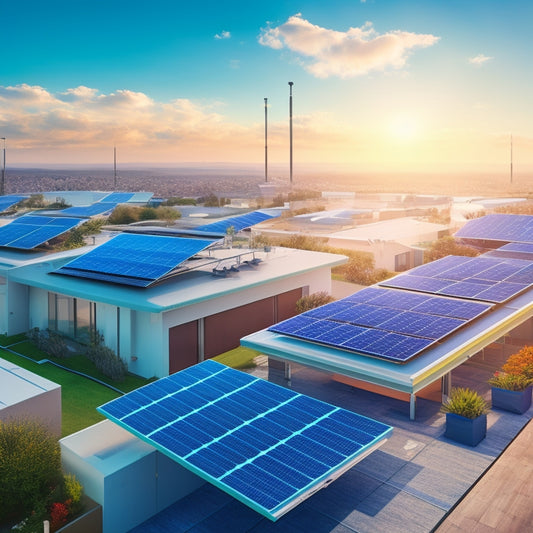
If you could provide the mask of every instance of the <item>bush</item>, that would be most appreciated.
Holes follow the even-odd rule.
[[[335,300],[332,296],[325,291],[321,291],[301,298],[296,302],[296,309],[298,313],[301,313],[329,303]]]
[[[5,422],[0,421],[0,523],[10,519],[21,519],[35,509],[50,492],[50,488],[60,483],[61,473],[60,448],[57,438],[52,435],[47,428],[34,421],[28,420],[16,420]]]
[[[526,389],[533,381],[533,379],[530,379],[525,376],[521,374],[510,374],[503,372],[496,372],[493,377],[488,380],[489,384],[494,387],[514,391],[522,391]]]
[[[525,346],[516,353],[510,356],[502,368],[503,371],[509,374],[522,375],[527,379],[533,381],[533,346]]]
[[[65,358],[70,354],[65,339],[57,333],[47,329],[47,330],[42,331],[37,328],[33,328],[28,334],[28,338],[41,350],[54,357],[61,358]]]
[[[430,262],[450,255],[474,257],[479,255],[479,251],[472,247],[458,243],[452,236],[446,236],[434,242],[425,253],[425,262]]]
[[[447,402],[443,404],[441,410],[446,413],[452,413],[472,419],[475,418],[488,411],[488,404],[480,394],[468,388],[453,388],[451,391]]]
[[[127,374],[127,366],[123,359],[118,356],[112,349],[103,344],[103,337],[98,334],[93,340],[87,351],[87,356],[103,374],[115,381],[123,381]]]

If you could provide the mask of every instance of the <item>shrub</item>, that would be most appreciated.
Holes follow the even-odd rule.
[[[503,365],[502,370],[509,374],[522,375],[527,379],[533,381],[533,346],[524,346],[522,349],[508,358],[506,363]]]
[[[47,330],[42,331],[38,328],[34,328],[28,332],[28,338],[35,343],[38,348],[51,356],[59,358],[64,358],[68,356],[69,352],[67,344],[64,338],[57,333],[47,329]]]
[[[332,296],[325,291],[321,291],[301,298],[296,302],[296,309],[298,313],[301,313],[329,303],[335,300]]]
[[[474,257],[479,255],[479,251],[472,247],[458,243],[452,236],[446,236],[435,241],[425,253],[425,262],[430,262],[450,255]]]
[[[0,421],[0,522],[9,519],[20,519],[32,511],[50,493],[50,488],[58,484],[61,479],[60,447],[57,438],[51,434],[49,430],[37,422],[27,419],[4,422]]]
[[[530,379],[524,375],[520,374],[510,374],[503,372],[496,372],[493,377],[488,380],[488,382],[491,386],[503,389],[514,391],[522,391],[526,389],[533,381],[533,379]]]
[[[452,413],[469,418],[473,419],[488,411],[488,404],[480,394],[468,388],[452,388],[447,402],[443,404],[441,410],[446,413]]]
[[[123,381],[127,374],[127,366],[123,359],[118,356],[112,349],[103,344],[103,337],[99,334],[94,336],[93,342],[92,342],[87,351],[87,356],[103,374],[115,381]]]

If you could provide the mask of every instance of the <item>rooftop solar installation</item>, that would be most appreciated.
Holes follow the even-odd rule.
[[[209,233],[216,233],[225,234],[229,228],[233,227],[236,232],[246,229],[269,219],[276,218],[280,214],[273,214],[262,211],[255,211],[246,214],[233,217],[229,217],[219,221],[204,225],[194,228],[198,231]]]
[[[525,260],[490,256],[485,255],[476,257],[448,256],[444,258],[413,269],[407,273],[395,277],[380,283],[381,286],[405,289],[409,290],[497,303],[502,303],[530,288],[533,284],[533,262]]]
[[[109,241],[97,247],[63,266],[53,273],[141,287],[147,287],[160,280],[173,271],[183,263],[211,245],[216,241],[205,239],[190,239],[175,237],[123,233],[117,235]]]
[[[128,202],[130,200],[135,196],[135,193],[119,192],[114,192],[104,197],[101,201],[103,203],[115,203],[115,204]]]
[[[270,327],[270,331],[353,352],[399,363],[404,363],[416,356],[433,344],[492,308],[491,304],[456,300],[395,290],[370,287],[345,298],[308,311]]]
[[[486,253],[485,256],[521,259],[533,261],[533,244],[527,243],[509,243],[504,245],[499,248]]]
[[[207,360],[120,397],[98,408],[106,417],[150,444],[185,467],[263,515],[274,521],[320,488],[326,485],[383,443],[394,429],[377,421],[303,395],[211,360]]]
[[[529,243],[533,243],[533,216],[529,215],[520,215],[492,214],[469,221],[454,235],[458,238],[482,240],[489,240],[509,242]]]
[[[0,212],[4,212],[5,211],[14,205],[27,198],[27,196],[11,195],[9,196],[0,196]]]
[[[115,202],[109,202],[97,202],[91,205],[85,206],[75,206],[64,209],[59,212],[62,215],[74,216],[79,217],[89,217],[98,215],[106,213],[112,211],[116,207],[117,203]]]
[[[0,246],[22,249],[32,249],[64,233],[82,223],[83,219],[62,217],[54,217],[35,215],[25,215],[4,226],[0,227]]]

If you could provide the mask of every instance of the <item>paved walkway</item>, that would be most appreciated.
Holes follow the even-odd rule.
[[[520,533],[533,532],[533,421],[530,421],[493,465],[434,531],[438,533],[497,533]]]

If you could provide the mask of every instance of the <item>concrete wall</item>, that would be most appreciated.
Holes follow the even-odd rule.
[[[8,281],[7,290],[7,331],[8,335],[13,335],[19,333],[25,332],[29,330],[29,315],[28,311],[29,305],[29,287],[18,283]]]
[[[63,469],[67,472],[74,473],[84,487],[85,493],[103,507],[103,533],[124,533],[135,527],[173,503],[195,490],[203,484],[204,480],[193,474],[149,445],[113,423],[107,420],[60,440]]]

